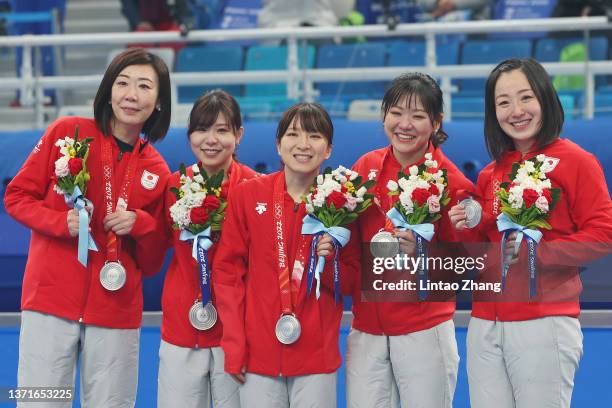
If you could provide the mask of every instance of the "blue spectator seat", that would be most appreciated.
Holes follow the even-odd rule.
[[[560,61],[560,55],[563,48],[570,44],[585,41],[580,37],[573,37],[571,38],[544,38],[539,40],[535,45],[534,58],[540,62],[556,62]],[[598,61],[608,60],[609,55],[609,48],[608,38],[604,37],[595,37],[589,39],[589,60]],[[600,88],[607,85],[608,82],[604,76],[599,75],[595,77],[596,83],[596,87]]]
[[[604,92],[596,92],[595,97],[595,108],[596,106],[595,115],[597,117],[608,116],[608,117],[612,116],[612,93]]]
[[[245,71],[270,70],[279,70],[286,69],[287,65],[288,51],[286,46],[277,47],[267,46],[251,46],[247,51],[245,67]],[[284,78],[282,83],[265,84],[259,83],[246,85],[245,96],[250,97],[271,97],[276,100],[280,98],[286,98],[287,90]],[[314,66],[315,47],[310,45],[305,48],[301,46],[298,49],[298,66],[310,68]],[[304,63],[304,49],[306,54],[306,58]]]
[[[387,66],[426,66],[426,45],[424,41],[408,41],[396,40],[388,43],[388,55]],[[458,63],[459,46],[459,42],[455,41],[436,41],[436,59],[437,65],[454,65]]]
[[[505,59],[512,58],[524,58],[531,57],[532,45],[530,40],[525,39],[523,40],[468,40],[463,46],[463,50],[461,60],[461,64],[496,64]],[[465,79],[460,82],[460,90],[462,95],[484,95],[484,91],[485,79],[473,79]]]
[[[452,97],[452,120],[482,120],[484,117],[484,97],[480,96],[468,96],[456,95]]]
[[[176,72],[196,72],[219,71],[240,71],[242,68],[243,56],[244,52],[241,46],[236,45],[234,46],[207,46],[185,47],[179,51],[176,63]],[[182,86],[178,88],[179,100],[180,103],[189,103],[193,102],[202,94],[208,90],[215,88],[222,88],[234,96],[239,96],[241,93],[241,85],[226,85],[204,86],[196,85],[194,86]]]
[[[537,41],[535,45],[534,58],[540,62],[559,62],[561,50],[566,46],[572,43],[579,42],[583,42],[583,38],[577,37],[575,38],[564,38],[560,39],[552,38],[544,38]],[[608,57],[608,39],[605,37],[595,37],[589,39],[589,56],[590,60],[606,60]]]
[[[317,68],[334,68],[381,67],[385,66],[386,46],[384,43],[368,43],[362,44],[324,45],[319,48],[317,59]],[[321,96],[332,96],[337,95],[344,96],[348,96],[353,99],[360,97],[380,97],[384,92],[384,81],[372,81],[371,82],[331,83],[322,83],[318,84],[318,88],[321,92]]]

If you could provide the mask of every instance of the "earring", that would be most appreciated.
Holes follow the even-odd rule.
[[[112,105],[112,101],[110,99],[108,102],[109,105]]]
[[[156,108],[157,111],[161,111],[161,106],[159,105],[157,105]]]

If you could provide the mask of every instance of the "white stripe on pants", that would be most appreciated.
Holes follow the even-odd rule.
[[[240,401],[237,382],[224,372],[224,357],[223,350],[219,347],[196,349],[177,346],[161,340],[159,354],[160,360],[158,380],[158,408],[173,408],[177,407],[186,408],[201,408],[210,407],[211,397],[215,408],[240,408]]]
[[[347,356],[346,360],[347,374],[347,404],[349,408],[386,408],[398,406],[397,392],[402,406],[406,408],[451,408],[456,384],[459,359],[453,321],[449,320],[429,329],[398,336],[373,335],[352,329],[347,340]]]
[[[289,377],[273,377],[250,373],[246,373],[246,382],[240,386],[240,399],[242,408],[337,408],[336,395],[337,373],[317,374]]]
[[[570,408],[574,376],[582,355],[582,342],[583,338],[578,319],[565,316],[552,316],[543,318],[522,321],[502,322],[471,318],[468,329],[467,340],[467,365],[471,404],[472,408]]]
[[[137,385],[140,329],[115,329],[83,324],[47,314],[27,310],[22,312],[19,348],[18,387],[74,387],[76,362],[79,355],[81,364],[80,378],[81,382],[80,394],[82,408],[132,408],[135,403]],[[19,407],[45,408],[50,407],[71,407],[73,403],[20,403]]]

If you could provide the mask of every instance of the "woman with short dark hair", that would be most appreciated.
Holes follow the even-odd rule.
[[[481,171],[477,185],[483,209],[483,221],[471,232],[465,230],[466,211],[462,206],[455,206],[449,212],[450,219],[466,240],[495,243],[487,254],[487,262],[477,281],[501,283],[502,293],[475,294],[467,338],[467,364],[471,406],[475,408],[548,407],[570,408],[574,377],[583,353],[579,298],[582,288],[579,272],[579,265],[611,253],[612,236],[612,204],[603,171],[596,158],[571,141],[560,137],[564,116],[559,99],[548,74],[538,62],[532,59],[509,59],[495,66],[487,81],[485,96],[485,141],[493,161]]]
[[[333,127],[329,114],[317,103],[300,103],[288,109],[282,116],[277,128],[276,145],[283,164],[282,171],[250,180],[238,186],[232,194],[216,261],[213,283],[218,307],[224,328],[221,344],[225,353],[225,370],[240,383],[241,407],[321,407],[336,408],[336,372],[341,362],[338,344],[342,302],[335,303],[332,261],[328,262],[321,276],[322,286],[319,299],[306,295],[306,270],[313,235],[301,234],[306,210],[302,198],[309,193],[324,161],[331,155]],[[340,281],[347,285],[345,274],[355,270],[358,262],[350,243],[340,253]],[[326,234],[316,245],[317,256],[328,256],[333,253],[332,238]]]
[[[168,225],[164,231],[172,242],[174,253],[166,275],[162,297],[163,316],[161,330],[160,360],[158,382],[158,408],[189,407],[209,407],[209,401],[213,402],[215,408],[240,408],[238,385],[224,370],[224,355],[220,345],[224,327],[215,310],[216,294],[210,286],[210,277],[216,273],[216,255],[224,228],[222,222],[212,230],[194,234],[186,234],[190,226],[172,227],[178,214],[185,213],[189,218],[188,224],[203,223],[208,225],[212,214],[218,214],[218,209],[232,200],[234,189],[242,183],[257,176],[253,170],[235,160],[235,153],[244,133],[240,109],[235,99],[225,91],[217,89],[202,95],[194,104],[190,115],[187,134],[191,150],[197,162],[186,168],[184,177],[179,170],[169,178],[166,199],[165,217]],[[193,241],[200,239],[208,241],[206,260],[193,256]],[[224,176],[219,178],[219,191],[203,188],[204,178],[202,171],[206,173],[206,177],[213,177],[222,171]],[[200,185],[185,193],[186,177]],[[172,192],[173,187],[184,192],[181,200]],[[193,196],[195,203],[187,203]],[[200,224],[199,229],[206,229]]]
[[[347,339],[347,406],[351,408],[366,408],[378,406],[392,407],[399,403],[404,407],[416,406],[442,408],[451,408],[455,389],[459,362],[453,317],[455,306],[454,294],[422,293],[420,281],[425,285],[430,278],[419,274],[393,270],[382,279],[410,279],[414,289],[394,293],[388,290],[372,294],[375,288],[368,285],[372,271],[370,262],[362,262],[361,286],[356,285],[353,295],[353,324]],[[419,236],[406,225],[400,226],[390,215],[400,202],[406,213],[430,213],[437,219],[431,222],[431,244],[458,241],[445,215],[444,201],[457,202],[460,190],[469,190],[474,186],[444,154],[441,147],[448,137],[443,128],[443,93],[433,77],[414,71],[394,79],[385,93],[381,108],[383,130],[389,141],[389,146],[366,153],[354,164],[353,169],[365,177],[377,180],[371,191],[376,197],[374,204],[359,217],[359,226],[362,258],[371,259],[366,251],[379,258],[392,258],[400,254],[419,260],[420,256],[415,250]],[[410,191],[407,187],[398,197],[397,190],[407,179],[398,180],[398,172],[417,179],[419,170],[427,167],[429,176],[423,176],[420,188]],[[421,190],[420,198],[416,198],[416,190]],[[392,254],[385,253],[396,245]],[[439,274],[432,270],[428,275]]]
[[[95,99],[94,112],[95,120],[79,117],[61,117],[50,126],[6,191],[5,208],[12,217],[33,230],[23,284],[18,379],[19,387],[73,387],[77,361],[81,362],[81,401],[84,406],[109,407],[133,407],[136,399],[140,328],[143,308],[142,277],[158,272],[158,265],[147,254],[161,250],[158,220],[162,218],[164,185],[170,170],[163,159],[150,143],[164,138],[170,119],[170,84],[167,66],[158,57],[141,49],[131,49],[118,55],[106,70]]]

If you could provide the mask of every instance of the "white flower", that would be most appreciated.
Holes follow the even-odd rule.
[[[389,180],[387,184],[387,189],[390,191],[397,191],[397,190],[399,187],[397,182],[393,180]]]
[[[193,164],[192,167],[192,171],[195,173],[199,173],[199,171],[200,171],[198,166],[197,164]]]
[[[197,183],[202,184],[204,183],[204,179],[202,175],[198,173],[194,175],[193,180]]]
[[[349,176],[349,180],[351,181],[355,180],[358,176],[358,173],[353,171],[350,171],[348,172]]]
[[[322,185],[324,181],[324,179],[323,175],[319,174],[316,181],[317,185]]]
[[[63,195],[64,193],[61,188],[60,188],[58,184],[54,184],[53,189],[57,194]]]
[[[543,154],[538,154],[536,157],[536,159],[540,162],[544,162],[546,158],[547,157]]]
[[[402,192],[399,196],[400,202],[408,214],[412,213],[414,209],[414,205],[411,199],[410,198],[411,193],[406,192]]]
[[[315,212],[313,211],[315,210],[313,204],[309,203],[308,202],[305,206],[306,211],[310,214]]]
[[[363,197],[367,191],[367,189],[363,186],[357,190],[356,195],[359,198],[363,198]]]
[[[535,206],[543,212],[546,213],[549,211],[549,204],[547,200],[544,196],[539,196],[535,203]]]
[[[432,154],[428,152],[427,154],[426,152],[424,156],[426,160],[432,160]]]
[[[409,168],[409,172],[411,176],[417,176],[418,174],[418,167],[416,166],[412,166]]]
[[[435,160],[426,160],[424,163],[426,167],[430,168],[434,168],[438,167],[438,162]]]
[[[58,178],[64,177],[70,174],[69,168],[68,165],[69,158],[67,156],[63,156],[56,160],[55,165],[55,173]]]
[[[551,171],[555,168],[555,161],[551,159],[546,159],[548,160],[545,160],[540,168],[540,171],[544,173],[547,173]]]

